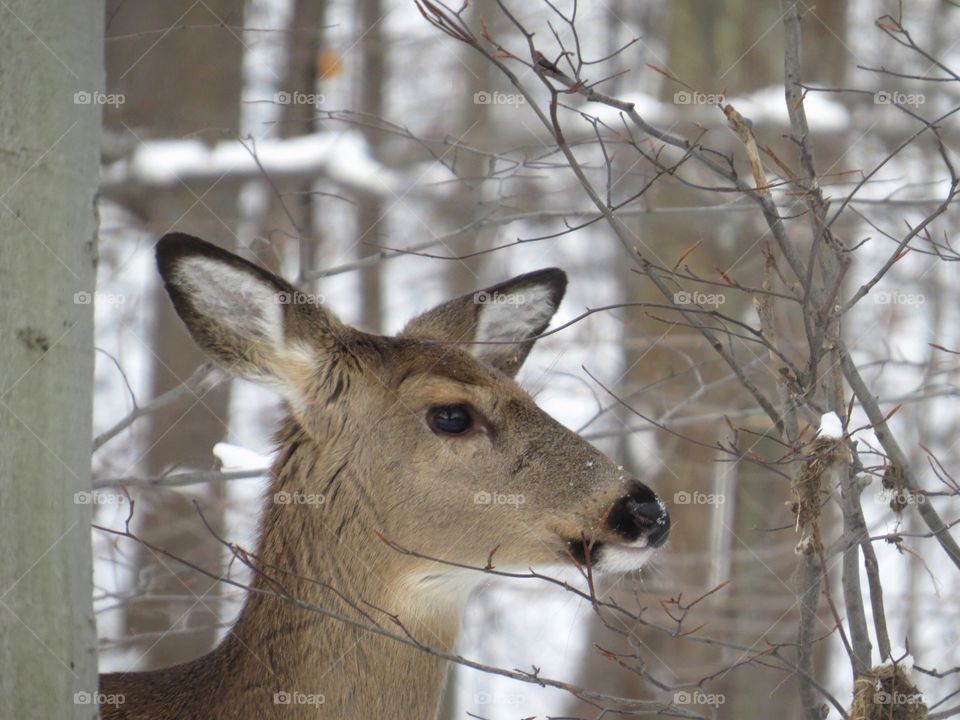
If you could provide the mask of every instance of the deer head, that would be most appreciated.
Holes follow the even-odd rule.
[[[311,297],[271,273],[199,239],[175,233],[162,238],[157,253],[160,271],[176,308],[197,344],[229,372],[277,390],[287,401],[296,423],[323,449],[335,439],[349,446],[354,477],[364,478],[380,523],[368,529],[420,554],[481,567],[494,547],[496,565],[523,567],[589,561],[598,572],[637,570],[667,537],[670,525],[667,508],[651,489],[545,413],[513,380],[538,335],[546,329],[564,294],[567,276],[558,269],[542,269],[449,301],[413,319],[397,337],[375,336],[345,325]],[[398,574],[413,584],[443,575],[435,563],[407,556]],[[322,491],[304,477],[305,490]]]
[[[486,577],[476,570],[491,561],[499,570],[589,563],[596,572],[637,570],[666,539],[671,524],[665,506],[652,490],[546,414],[513,380],[537,336],[545,329],[563,297],[567,278],[559,269],[540,270],[447,302],[411,321],[397,337],[376,336],[345,325],[313,299],[275,275],[197,238],[171,233],[157,245],[158,265],[171,299],[196,343],[231,373],[275,389],[287,400],[291,415],[281,434],[270,494],[323,498],[320,509],[293,503],[268,503],[262,519],[254,590],[264,590],[266,574],[276,572],[291,596],[358,622],[377,622],[376,613],[385,611],[428,645],[451,648],[466,593]],[[156,672],[104,675],[100,689],[126,697],[126,706],[106,718],[427,718],[435,716],[446,665],[434,656],[289,603],[271,593],[252,592],[231,633],[214,652],[187,664]],[[321,709],[276,705],[291,690],[327,700]]]

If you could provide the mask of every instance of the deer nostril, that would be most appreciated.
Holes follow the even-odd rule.
[[[642,536],[646,537],[648,545],[652,547],[660,547],[665,541],[670,531],[670,518],[665,506],[652,490],[639,482],[633,482],[628,494],[616,501],[609,511],[606,521],[607,527],[631,542],[637,540]]]
[[[632,499],[627,503],[631,512],[635,517],[652,522],[656,522],[664,513],[664,509],[661,503],[654,501],[638,503]]]
[[[664,509],[658,517],[652,529],[647,536],[647,542],[650,547],[659,547],[664,544],[669,534],[671,525],[669,514]]]

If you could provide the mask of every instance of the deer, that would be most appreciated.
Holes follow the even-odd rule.
[[[597,573],[624,573],[640,569],[669,536],[668,508],[654,491],[541,409],[514,379],[537,338],[546,330],[564,295],[568,278],[559,268],[541,269],[450,300],[414,318],[396,337],[371,334],[342,323],[326,307],[275,274],[199,238],[171,232],[156,247],[157,266],[169,297],[195,343],[230,374],[270,387],[283,398],[288,414],[276,436],[277,449],[259,525],[254,576],[238,619],[215,650],[195,660],[160,670],[101,674],[100,693],[118,701],[100,709],[107,720],[312,718],[426,720],[436,718],[449,661],[417,645],[452,652],[466,598],[489,577],[474,568],[586,567]],[[403,643],[368,629],[379,622],[402,629],[418,643]],[[291,502],[290,498],[314,496],[323,502]],[[496,502],[500,496],[514,496],[516,503]]]

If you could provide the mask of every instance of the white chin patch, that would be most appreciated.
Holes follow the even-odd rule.
[[[647,546],[644,540],[643,544],[626,545],[612,544],[604,544],[600,551],[596,569],[604,573],[623,573],[638,570],[643,567],[656,550]]]

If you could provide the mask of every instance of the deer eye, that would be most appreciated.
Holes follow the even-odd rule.
[[[475,426],[475,414],[470,406],[463,404],[452,405],[436,406],[429,409],[426,417],[428,426],[435,434],[454,435],[461,435]]]

